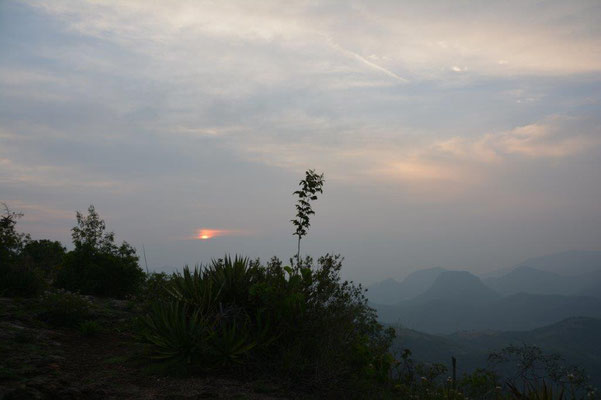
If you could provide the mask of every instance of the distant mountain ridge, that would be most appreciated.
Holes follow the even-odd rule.
[[[551,324],[566,318],[580,316],[601,318],[601,269],[596,267],[598,260],[601,264],[601,252],[582,252],[572,251],[527,260],[538,267],[519,265],[503,276],[483,280],[468,271],[451,271],[438,268],[414,272],[402,282],[385,281],[368,295],[371,304],[377,311],[381,321],[389,323],[399,323],[409,328],[431,333],[446,334],[461,330],[528,330]],[[558,272],[567,270],[583,272],[579,274],[562,275]]]
[[[397,323],[412,329],[438,334],[449,334],[453,332],[464,330],[528,330],[551,324],[566,318],[578,316],[601,318],[601,299],[592,297],[532,294],[520,293],[507,296],[500,296],[490,289],[482,292],[483,283],[478,279],[474,280],[473,275],[467,279],[462,279],[460,285],[454,285],[455,289],[441,293],[437,289],[434,295],[430,290],[422,296],[393,305],[374,305],[382,322],[389,323]],[[445,275],[441,274],[437,286],[444,287]],[[463,292],[459,292],[456,288],[461,288]]]
[[[601,270],[594,271],[578,275],[563,276],[556,273],[540,270],[532,267],[524,266],[520,266],[502,277],[484,279],[484,283],[488,286],[502,294],[514,294],[519,293],[542,294],[581,295],[600,297],[601,291],[597,291],[596,288],[601,288]]]
[[[489,273],[479,274],[482,278],[485,285],[501,294],[507,295],[520,293],[543,294],[577,295],[601,297],[601,251],[582,251],[572,250],[528,259],[511,267]],[[367,296],[371,303],[391,305],[419,296],[428,290],[442,272],[449,271],[443,268],[438,267],[414,271],[401,282],[390,278],[368,287]]]
[[[501,277],[484,279],[484,283],[488,286],[502,294],[530,293],[533,294],[571,294],[574,290],[574,285],[572,277],[564,277],[555,273],[539,270],[529,266],[519,266]]]
[[[487,278],[491,278],[500,277],[509,273],[517,268],[526,266],[542,271],[553,273],[564,276],[574,276],[586,274],[601,270],[601,251],[571,250],[537,257],[529,258],[515,265],[493,271],[481,273],[480,276]]]
[[[573,250],[527,259],[514,267],[523,266],[527,266],[541,270],[567,276],[581,275],[601,270],[601,251],[589,251]]]

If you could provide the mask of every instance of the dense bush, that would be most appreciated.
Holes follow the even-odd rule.
[[[43,274],[28,262],[23,256],[23,251],[30,239],[28,235],[16,231],[16,226],[18,219],[23,215],[12,211],[4,204],[2,204],[4,209],[0,221],[0,296],[23,296],[27,297],[34,296],[42,292],[46,285]]]
[[[138,259],[135,249],[125,241],[118,247],[114,242],[114,233],[105,231],[105,224],[96,212],[93,206],[89,206],[87,217],[77,212],[77,226],[72,229],[72,235],[75,249],[66,255],[62,266],[57,274],[56,283],[58,287],[87,294],[116,297],[120,298],[135,292],[144,279],[144,274],[138,263]]]
[[[101,329],[100,324],[96,321],[90,320],[86,320],[81,322],[78,324],[78,329],[80,333],[84,336],[90,337],[93,336],[97,335],[100,331]]]
[[[45,239],[41,240],[28,240],[24,245],[21,253],[24,263],[25,263],[32,268],[39,270],[46,276],[50,278],[53,278],[58,268],[61,264],[65,255],[66,249],[60,242]]]
[[[100,252],[89,248],[81,248],[73,250],[66,255],[62,266],[57,275],[56,283],[58,287],[87,294],[120,298],[135,291],[143,279],[144,275],[137,262],[137,258],[131,246],[118,249],[115,253]]]
[[[327,389],[351,388],[352,383],[376,374],[380,359],[386,355],[391,338],[376,321],[374,311],[368,307],[361,288],[340,280],[341,257],[328,255],[319,259],[315,266],[309,258],[300,265],[282,267],[280,260],[272,259],[266,266],[241,258],[216,260],[209,266],[191,271],[187,268],[172,278],[167,287],[168,297],[156,303],[144,318],[145,326],[142,336],[151,346],[153,357],[180,366],[185,365],[191,371],[237,365],[252,371],[277,371],[305,384]]]
[[[29,238],[26,234],[16,232],[16,226],[18,219],[22,217],[24,214],[11,211],[6,204],[2,203],[3,212],[0,218],[0,266],[12,264],[18,260],[24,245]]]
[[[16,262],[17,263],[0,265],[0,297],[4,296],[13,297],[34,297],[40,294],[47,288],[47,284],[41,271]]]
[[[147,309],[158,300],[164,300],[170,297],[168,290],[171,281],[172,275],[167,274],[164,272],[156,273],[158,272],[146,273],[144,279],[132,299],[135,304],[144,309]]]
[[[40,303],[42,307],[38,317],[49,324],[55,326],[62,326],[75,327],[90,317],[91,309],[92,304],[86,299],[80,295],[62,290],[47,292],[42,296]]]

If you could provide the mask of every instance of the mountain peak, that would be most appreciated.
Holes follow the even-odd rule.
[[[420,301],[443,300],[462,302],[478,302],[492,300],[500,296],[493,290],[484,285],[480,279],[472,273],[465,271],[443,271],[438,277],[427,291],[421,295],[416,297],[415,300]]]
[[[415,297],[426,291],[440,274],[446,270],[440,267],[431,268],[418,270],[411,273],[401,282],[395,280],[391,278],[386,279],[369,287],[367,294],[370,301],[377,304],[396,304],[401,301],[410,299]]]

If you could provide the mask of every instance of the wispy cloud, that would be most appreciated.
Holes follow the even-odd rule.
[[[480,75],[505,75],[541,73],[566,74],[600,71],[601,57],[595,32],[583,27],[593,24],[600,7],[598,3],[587,1],[572,4],[569,10],[572,18],[564,18],[566,7],[562,2],[548,2],[543,13],[533,5],[515,1],[490,4],[484,13],[456,4],[439,3],[428,7],[420,3],[408,4],[369,3],[352,5],[344,2],[333,4],[324,10],[306,3],[296,3],[284,9],[271,2],[254,3],[244,2],[213,3],[184,1],[166,4],[131,1],[126,3],[113,1],[81,2],[64,0],[50,3],[30,3],[62,19],[78,32],[116,42],[135,51],[168,57],[176,52],[198,46],[198,37],[224,38],[231,46],[234,42],[282,47],[303,57],[310,56],[302,65],[328,60],[327,51],[320,50],[324,45],[334,48],[347,59],[357,60],[366,66],[402,82],[409,78],[392,70],[406,71],[417,77],[448,78],[443,71],[468,70]],[[374,55],[388,61],[385,67],[361,54]],[[514,11],[518,5],[524,8],[519,14]],[[352,25],[341,24],[345,20],[353,20]],[[511,24],[499,22],[510,17]]]

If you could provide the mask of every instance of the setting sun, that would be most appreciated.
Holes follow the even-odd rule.
[[[207,229],[199,229],[195,238],[201,240],[206,240],[211,239],[218,236],[222,236],[227,232],[223,230]]]

